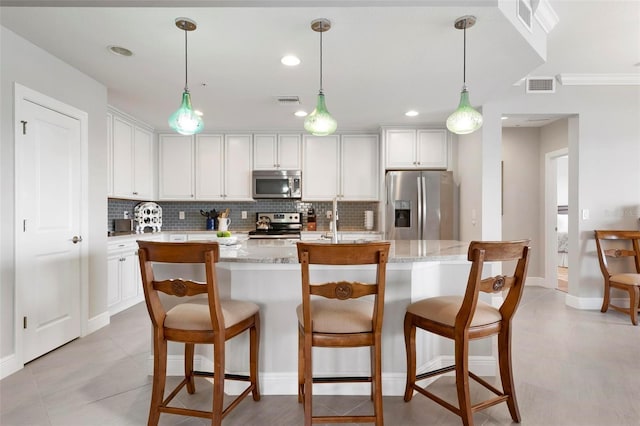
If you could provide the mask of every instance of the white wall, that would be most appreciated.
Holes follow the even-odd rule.
[[[502,236],[503,240],[531,239],[532,252],[530,257],[528,273],[528,277],[544,277],[544,252],[543,235],[539,220],[540,208],[545,199],[540,197],[540,174],[543,173],[539,165],[538,159],[540,155],[540,128],[518,128],[502,128],[503,194]]]
[[[568,303],[580,307],[595,307],[603,295],[601,274],[599,270],[592,230],[605,228],[638,229],[638,218],[640,214],[640,105],[640,86],[565,86],[559,85],[555,94],[545,95],[538,94],[526,95],[524,87],[516,86],[495,100],[484,105],[483,109],[498,110],[505,114],[559,114],[576,115],[568,120],[569,162],[569,264],[570,274]],[[483,143],[496,143],[486,137],[500,138],[493,133],[483,133]],[[588,208],[590,219],[580,220],[580,211]]]
[[[14,257],[14,122],[13,112],[14,100],[13,86],[16,82],[88,113],[89,121],[89,167],[88,198],[90,223],[88,236],[83,236],[85,244],[89,244],[89,319],[107,311],[106,292],[106,220],[107,212],[106,177],[107,157],[106,132],[107,90],[104,86],[5,28],[0,26],[0,60],[2,67],[0,78],[0,125],[1,195],[0,250],[2,254],[0,269],[0,320],[0,360],[14,353],[14,292],[15,288]]]

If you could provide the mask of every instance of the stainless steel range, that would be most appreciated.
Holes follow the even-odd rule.
[[[249,232],[249,239],[300,239],[301,235],[300,232],[302,228],[301,214],[297,212],[268,212],[266,213],[256,213],[256,230]]]

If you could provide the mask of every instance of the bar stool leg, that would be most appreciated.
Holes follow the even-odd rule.
[[[459,405],[460,414],[464,426],[473,426],[473,415],[471,407],[468,364],[468,339],[465,337],[456,337],[455,342],[455,361],[456,383]]]
[[[184,361],[185,367],[185,377],[187,381],[186,386],[189,394],[195,394],[195,385],[193,371],[194,353],[194,349],[195,345],[190,343],[185,343]]]
[[[406,386],[405,388],[404,401],[407,402],[411,401],[413,394],[413,387],[416,381],[416,349],[415,344],[416,328],[413,324],[413,317],[410,313],[406,313],[404,323],[404,334],[406,350],[407,366]]]
[[[508,325],[498,334],[498,342],[499,364],[503,393],[508,396],[507,405],[512,418],[515,422],[519,423],[521,419],[517,403],[512,371],[511,354],[510,329]]]

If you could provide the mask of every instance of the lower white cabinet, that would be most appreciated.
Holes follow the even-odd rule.
[[[126,309],[144,300],[144,296],[137,252],[138,248],[136,241],[140,237],[136,236],[130,238],[120,239],[116,242],[109,242],[107,256],[108,273],[107,298],[109,314],[113,315]],[[162,236],[156,236],[144,239],[160,240]]]

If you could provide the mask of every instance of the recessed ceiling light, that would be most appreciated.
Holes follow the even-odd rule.
[[[414,117],[419,115],[419,112],[414,110],[410,110],[406,112],[405,115],[409,117]]]
[[[502,116],[501,118],[502,120],[506,120],[510,117],[504,116]]]
[[[282,56],[281,63],[287,66],[295,66],[299,65],[301,61],[300,60],[299,58],[293,55],[287,55],[283,57]]]
[[[194,110],[194,113],[199,116],[203,116],[203,112],[202,112],[199,110]]]
[[[307,111],[299,110],[295,112],[294,115],[298,117],[304,117],[308,115]]]
[[[110,52],[116,55],[121,56],[129,57],[133,55],[132,51],[124,47],[112,45],[111,45],[107,47]]]

